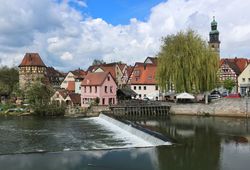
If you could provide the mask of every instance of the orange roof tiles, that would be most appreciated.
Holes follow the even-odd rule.
[[[156,65],[152,64],[137,64],[134,68],[132,75],[131,84],[141,84],[152,85],[156,84],[155,76],[156,72]]]
[[[107,76],[111,73],[108,72],[96,72],[92,73],[88,73],[85,78],[82,82],[82,84],[80,85],[84,86],[88,86],[92,85],[93,87],[93,85],[98,86],[102,85]],[[113,78],[112,75],[111,77]]]
[[[75,78],[82,78],[82,79],[86,76],[87,72],[83,70],[79,69],[73,71],[69,71],[73,74],[74,74]]]
[[[66,89],[70,91],[75,91],[75,82],[73,81],[68,81],[68,87]]]
[[[81,95],[80,94],[74,93],[69,93],[69,96],[71,100],[74,105],[78,104],[79,106],[81,103],[81,97],[80,99]]]
[[[61,89],[57,90],[61,96],[65,99],[67,97],[68,93],[68,91],[64,89]]]
[[[41,58],[38,53],[26,53],[20,65],[19,66],[19,67],[28,66],[33,66],[46,67],[46,66],[43,62]]]
[[[232,69],[239,74],[246,68],[249,62],[249,60],[245,58],[240,58],[234,57],[236,58],[224,58],[220,60],[220,65],[225,64],[229,64],[230,67],[234,67]]]

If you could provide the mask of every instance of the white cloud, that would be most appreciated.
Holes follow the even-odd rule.
[[[108,62],[117,61],[122,61],[132,65],[136,61],[142,61],[148,56],[152,56],[158,53],[161,43],[162,37],[189,28],[196,30],[200,34],[207,40],[210,29],[210,24],[213,14],[218,22],[218,28],[220,32],[221,46],[221,56],[225,57],[232,56],[239,56],[248,57],[250,54],[250,20],[249,22],[250,15],[249,11],[250,5],[250,1],[240,0],[235,1],[225,0],[168,0],[157,5],[151,9],[149,17],[147,21],[143,22],[135,18],[131,18],[129,25],[119,25],[115,26],[100,18],[83,18],[80,12],[69,6],[67,2],[71,1],[83,7],[87,7],[86,1],[72,0],[66,0],[59,4],[49,0],[37,1],[23,0],[21,4],[18,0],[12,0],[10,1],[0,0],[1,5],[0,8],[0,64],[15,65],[19,64],[25,52],[36,51],[40,53],[45,63],[49,66],[54,66],[61,69],[67,70],[80,67],[85,69],[91,64],[94,59],[103,59]]]
[[[72,54],[68,52],[64,52],[60,58],[63,60],[67,60],[65,61],[69,60],[72,60],[73,59],[73,55]]]

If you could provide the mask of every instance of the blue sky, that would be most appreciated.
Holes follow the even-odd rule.
[[[86,15],[95,18],[101,18],[110,23],[114,25],[123,24],[121,25],[128,24],[129,24],[131,18],[137,18],[138,20],[145,21],[147,20],[150,14],[150,9],[156,5],[162,2],[164,2],[167,0],[87,0],[84,2],[88,5],[85,7],[81,7],[83,6],[78,5],[74,2],[70,2],[70,5],[75,8],[79,11],[81,11],[83,15]]]

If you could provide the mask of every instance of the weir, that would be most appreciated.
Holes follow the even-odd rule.
[[[154,146],[166,145],[170,145],[172,144],[170,140],[162,135],[148,130],[141,127],[137,125],[129,124],[123,122],[115,119],[106,115],[101,113],[98,117],[104,120],[113,125],[117,126],[117,127],[122,129],[142,139],[147,142],[148,142]]]
[[[162,102],[156,101],[152,101],[134,100],[130,100],[126,101],[123,101],[117,105],[112,105],[109,107],[111,111],[111,115],[112,113],[115,117],[124,118],[122,117],[137,118],[165,118],[170,116],[170,111],[171,105],[169,104],[163,104]]]

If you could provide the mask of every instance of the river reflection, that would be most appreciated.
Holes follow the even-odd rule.
[[[134,148],[110,150],[75,151],[47,153],[26,154],[0,155],[0,169],[6,169],[10,170],[14,169],[29,170],[33,169],[40,170],[48,169],[77,170],[103,170],[107,169],[112,170],[125,170],[129,169],[136,170],[140,169],[145,170],[249,170],[250,164],[250,143],[249,122],[244,119],[222,118],[203,118],[179,116],[174,116],[170,120],[158,121],[136,121],[141,125],[171,137],[177,140],[177,144],[170,146],[165,146],[146,148]]]

